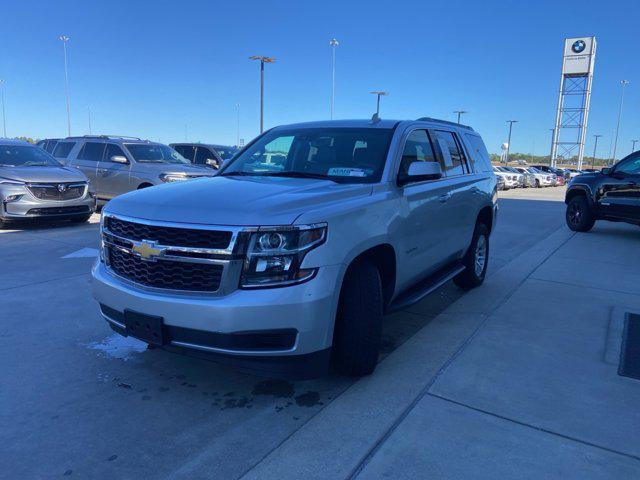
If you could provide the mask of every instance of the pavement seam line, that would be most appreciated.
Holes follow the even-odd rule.
[[[31,287],[29,286],[39,285],[51,282],[69,279],[78,277],[83,276],[87,276],[91,273],[79,273],[81,274],[76,274],[68,276],[60,277],[46,280],[38,282],[34,282],[26,284],[0,289],[0,293],[20,288]]]
[[[530,278],[533,273],[570,240],[576,235],[573,233],[551,252],[530,272],[515,286],[501,300],[485,317],[471,334],[460,346],[448,360],[441,366],[433,377],[410,403],[400,414],[392,424],[379,438],[369,450],[359,463],[353,469],[346,479],[355,480],[380,449],[383,445],[420,401],[428,394],[430,389],[449,366],[457,359],[485,325],[494,312],[510,299],[519,288]]]
[[[469,409],[475,412],[480,413],[538,431],[591,447],[638,461],[640,461],[640,457],[635,455],[615,450],[574,437],[570,436],[537,426],[507,417],[479,408],[436,394],[427,391],[427,396]]]
[[[601,287],[597,287],[584,285],[565,282],[532,276],[531,275],[531,279],[536,281],[552,283],[562,285],[580,288],[592,289],[600,291],[614,293],[623,295],[640,296],[640,294],[636,293],[628,292]]]

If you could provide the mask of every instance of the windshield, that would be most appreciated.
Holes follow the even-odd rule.
[[[59,166],[62,165],[43,150],[35,146],[25,145],[0,145],[0,166],[6,166],[10,167],[21,166]]]
[[[137,162],[150,163],[167,163],[190,164],[190,162],[173,149],[165,145],[159,144],[125,144],[126,147]]]
[[[215,147],[215,150],[222,159],[226,161],[230,159],[237,153],[237,149],[222,147]]]
[[[367,128],[326,128],[308,129],[270,131],[261,137],[225,167],[221,175],[226,176],[238,175],[261,176],[282,176],[326,179],[341,183],[373,183],[380,180],[393,131],[389,129]]]

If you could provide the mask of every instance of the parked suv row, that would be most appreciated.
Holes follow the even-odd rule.
[[[351,375],[365,375],[374,370],[380,349],[383,313],[409,306],[452,278],[462,289],[480,285],[485,277],[489,255],[489,238],[497,217],[496,179],[482,138],[468,126],[425,118],[414,121],[372,120],[318,122],[275,127],[255,139],[211,178],[138,191],[112,200],[103,210],[101,255],[93,269],[93,290],[104,318],[114,330],[162,348],[234,363],[248,369],[307,377],[325,372],[331,360],[338,371]]]
[[[132,137],[110,136],[84,136],[82,137],[70,137],[58,140],[52,151],[54,157],[68,166],[76,167],[83,172],[90,181],[92,190],[101,204],[123,193],[159,184],[213,175],[210,169],[193,165],[172,148],[163,144]]]

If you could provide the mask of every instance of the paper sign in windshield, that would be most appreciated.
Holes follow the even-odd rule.
[[[365,177],[366,173],[364,169],[344,168],[331,168],[328,172],[328,176],[338,176],[359,177]]]

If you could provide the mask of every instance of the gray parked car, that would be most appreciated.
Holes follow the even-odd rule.
[[[252,369],[296,376],[312,376],[326,371],[330,358],[338,371],[351,375],[370,374],[377,364],[384,313],[408,307],[451,279],[464,289],[474,288],[484,281],[489,257],[489,240],[497,215],[497,183],[484,142],[472,128],[424,117],[416,121],[362,120],[317,122],[275,127],[251,142],[212,178],[156,187],[116,198],[103,209],[101,255],[93,269],[93,291],[105,319],[114,330],[169,350],[187,352]]]
[[[76,169],[63,166],[48,153],[42,149],[23,141],[0,139],[0,229],[13,221],[38,218],[64,219],[80,222],[87,221],[95,209],[95,199],[89,192],[89,182],[85,175]]]
[[[213,175],[210,169],[193,165],[172,148],[163,144],[131,137],[109,136],[86,136],[82,137],[70,137],[59,141],[52,154],[65,164],[80,169],[90,180],[99,205],[123,193],[165,183],[186,180]]]
[[[168,145],[177,151],[184,157],[192,163],[196,165],[206,166],[211,168],[218,169],[227,161],[231,159],[239,150],[235,147],[212,144],[194,143],[173,143]]]

